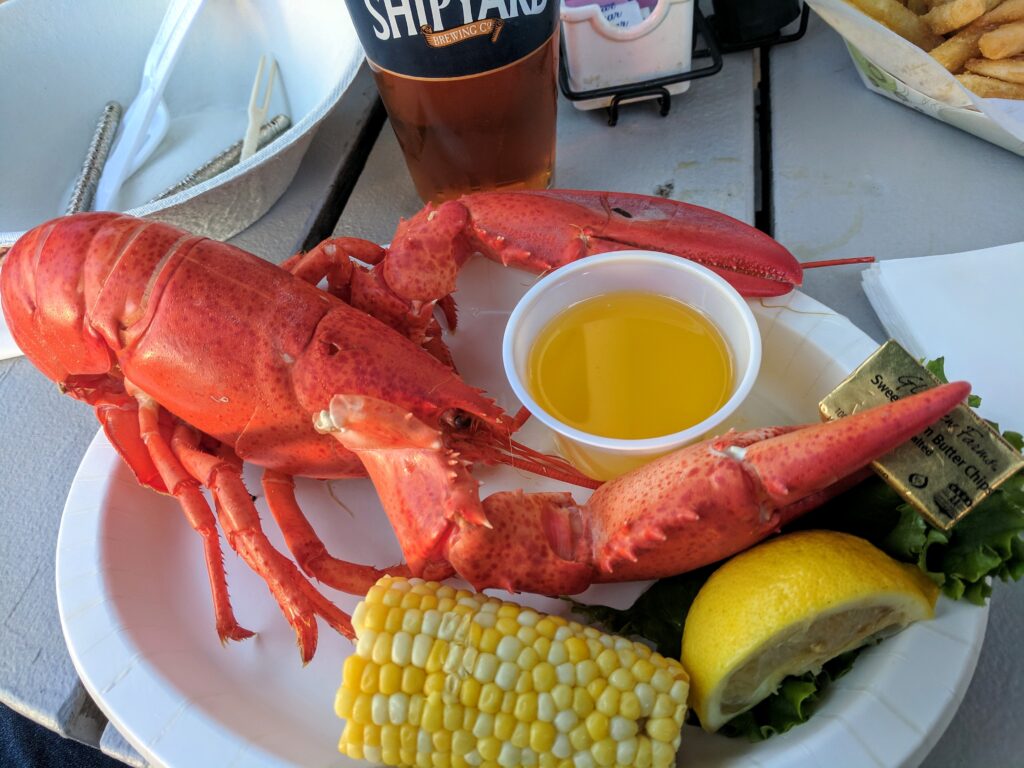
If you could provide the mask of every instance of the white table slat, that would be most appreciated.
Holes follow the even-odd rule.
[[[752,53],[727,56],[722,72],[711,78],[695,81],[688,92],[673,98],[670,115],[660,118],[654,101],[622,107],[617,127],[608,127],[605,109],[582,113],[562,98],[559,104],[555,178],[557,187],[655,194],[711,207],[751,223],[754,216],[754,131],[753,108],[754,70]],[[400,217],[409,217],[423,206],[411,182],[390,124],[385,126],[336,228],[335,235],[360,237],[380,242],[389,242]]]
[[[772,50],[771,71],[774,236],[802,261],[859,256],[894,258],[957,252],[1024,240],[1024,216],[1020,216],[1020,198],[1024,185],[1024,159],[980,139],[871,92],[862,85],[841,38],[813,14],[806,38]],[[860,289],[859,268],[843,268],[842,272],[807,271],[806,290],[878,339],[884,334]]]
[[[1024,159],[864,89],[840,37],[813,15],[807,37],[797,43],[772,49],[771,60],[773,196],[775,236],[802,260],[865,255],[894,258],[963,251],[1024,240],[1024,216],[1020,215],[1021,191],[1024,187]],[[997,585],[991,604],[988,631],[976,673],[954,720],[922,765],[928,768],[1019,765],[1024,751],[1024,729],[1020,729],[1020,691],[1024,689],[1024,661],[1019,652],[1019,638],[1024,635],[1024,587]],[[860,287],[860,267],[808,271],[804,290],[846,316],[880,342],[886,335]]]

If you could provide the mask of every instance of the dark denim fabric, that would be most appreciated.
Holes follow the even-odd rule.
[[[5,706],[0,704],[0,765],[4,768],[124,768],[124,764],[105,755],[99,750],[61,736],[27,719]]]

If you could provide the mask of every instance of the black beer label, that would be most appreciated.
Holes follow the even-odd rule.
[[[552,36],[558,19],[559,0],[346,0],[362,45],[369,60],[380,68],[403,75],[426,78],[445,78],[471,75],[501,67],[516,61],[535,50]]]

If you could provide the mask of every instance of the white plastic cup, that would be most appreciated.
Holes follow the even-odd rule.
[[[582,472],[599,480],[609,480],[667,453],[708,436],[743,403],[757,378],[761,357],[761,340],[756,321],[745,299],[721,277],[705,267],[680,257],[651,251],[631,250],[586,257],[554,271],[531,287],[512,311],[504,333],[502,354],[505,373],[516,396],[531,413],[553,432],[559,452]],[[699,310],[718,328],[729,350],[734,374],[731,395],[722,407],[692,427],[664,436],[640,439],[619,439],[590,434],[565,424],[543,409],[532,396],[526,386],[529,353],[537,337],[555,316],[574,304],[593,297],[623,291],[641,291],[672,298]]]

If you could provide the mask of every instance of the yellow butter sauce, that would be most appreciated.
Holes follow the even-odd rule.
[[[554,318],[539,334],[529,354],[527,387],[540,406],[564,423],[591,434],[620,439],[639,439],[672,434],[699,423],[723,405],[731,393],[733,375],[731,357],[720,331],[700,311],[671,298],[643,292],[624,291],[591,298],[570,306]]]

